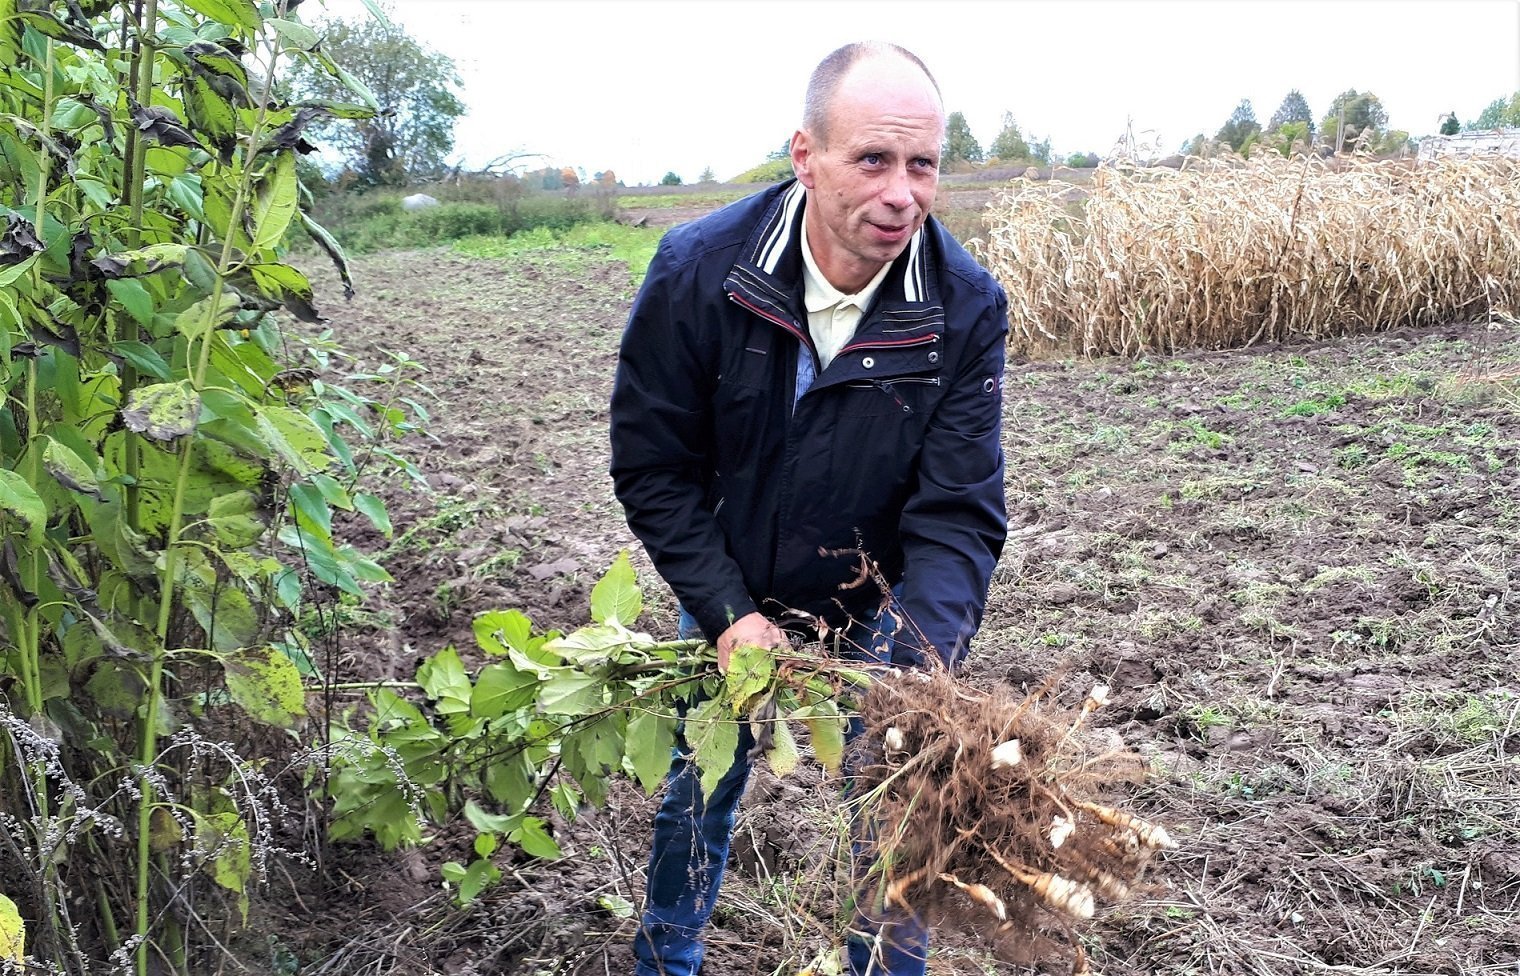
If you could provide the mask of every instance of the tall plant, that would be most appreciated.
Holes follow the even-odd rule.
[[[270,839],[257,807],[268,800],[268,785],[206,731],[228,702],[257,722],[296,727],[305,712],[302,668],[311,668],[293,621],[313,600],[304,581],[355,594],[385,571],[333,538],[333,509],[358,510],[388,529],[380,501],[355,489],[360,465],[347,441],[381,436],[350,393],[289,358],[293,346],[280,315],[319,322],[309,279],[283,258],[287,235],[304,229],[332,259],[351,293],[346,261],[336,241],[304,213],[295,162],[308,127],[324,119],[370,117],[377,109],[372,96],[321,50],[318,35],[290,12],[292,0],[0,0],[0,473],[0,858],[6,891],[33,925],[32,945],[59,971],[84,972],[107,951],[145,973],[152,957],[185,972],[193,957],[182,924],[205,889],[240,903]],[[286,65],[305,62],[345,82],[354,100],[281,101],[275,81]],[[375,413],[396,430],[411,422],[395,410]]]

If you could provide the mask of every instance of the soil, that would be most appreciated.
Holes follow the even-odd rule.
[[[1520,780],[1520,328],[1506,320],[1299,345],[1121,360],[1010,362],[1005,379],[1010,534],[964,681],[1019,694],[1054,674],[1063,702],[1074,707],[1097,680],[1112,684],[1114,702],[1094,715],[1101,733],[1145,756],[1150,776],[1128,794],[1129,807],[1169,829],[1181,846],[1156,858],[1143,892],[1097,918],[1083,936],[1095,970],[1106,974],[1513,973],[1520,956]],[[619,335],[635,287],[624,265],[586,253],[552,252],[498,262],[433,251],[356,259],[357,298],[345,305],[333,275],[318,272],[318,299],[340,344],[368,368],[397,351],[426,367],[428,434],[408,444],[428,487],[398,474],[381,479],[397,534],[390,541],[352,527],[354,541],[377,552],[397,582],[343,618],[339,679],[409,678],[418,658],[450,643],[472,649],[471,618],[485,609],[522,608],[541,629],[586,624],[589,588],[620,549],[632,549],[647,595],[641,630],[674,637],[674,605],[628,532],[607,478],[607,404]],[[632,924],[622,906],[639,904],[652,801],[623,783],[606,808],[554,826],[568,856],[556,864],[502,855],[503,881],[467,909],[452,908],[438,884],[437,865],[464,853],[450,831],[420,850],[388,855],[362,844],[338,849],[322,883],[297,871],[282,934],[309,973],[630,973]],[[809,763],[786,781],[757,770],[737,830],[736,852],[709,938],[708,974],[797,973],[833,932],[838,783]],[[929,964],[933,974],[1027,973],[965,940],[941,940]]]

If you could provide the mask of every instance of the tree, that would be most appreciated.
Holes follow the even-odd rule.
[[[1013,162],[1029,160],[1031,156],[1030,148],[1011,112],[1005,112],[1002,121],[1002,128],[988,148],[988,155],[1004,162]]]
[[[1380,100],[1371,92],[1362,93],[1350,88],[1335,98],[1321,123],[1320,128],[1323,140],[1338,151],[1350,148],[1366,134],[1365,145],[1374,146],[1387,125],[1387,114]]]
[[[1507,127],[1520,127],[1520,92],[1516,92],[1513,96],[1507,99],[1501,96],[1486,106],[1478,118],[1466,127],[1470,130],[1480,130]]]
[[[660,179],[660,185],[673,186],[679,186],[683,184],[682,178],[673,171],[669,171]]]
[[[350,123],[332,122],[319,134],[337,150],[345,162],[365,183],[399,185],[433,176],[443,169],[444,159],[453,146],[455,121],[466,111],[456,92],[461,86],[452,58],[422,46],[393,21],[367,17],[356,21],[333,20],[320,25],[322,49],[372,93],[384,112],[373,118]],[[290,82],[297,97],[352,101],[344,82],[307,64],[294,73]]]
[[[1285,157],[1291,156],[1295,152],[1306,152],[1311,144],[1310,127],[1307,121],[1290,121],[1282,124],[1267,134],[1264,139],[1274,150]]]
[[[1306,99],[1298,89],[1291,89],[1280,105],[1270,118],[1267,127],[1267,133],[1278,133],[1287,124],[1297,122],[1303,123],[1308,136],[1312,139],[1315,130],[1312,114]]]
[[[1229,145],[1234,151],[1245,154],[1261,134],[1261,127],[1255,116],[1250,100],[1245,98],[1237,106],[1227,121],[1216,134],[1216,140]]]
[[[944,141],[942,148],[941,166],[947,169],[958,162],[979,163],[983,161],[983,150],[974,137],[963,113],[957,111],[952,113],[947,117]]]
[[[1442,121],[1439,131],[1440,135],[1447,136],[1458,134],[1461,128],[1454,111],[1446,114]]]
[[[715,182],[715,174],[710,165],[703,169],[698,178],[698,183],[711,183]]]

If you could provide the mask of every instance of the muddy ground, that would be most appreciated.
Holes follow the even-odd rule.
[[[1182,839],[1135,901],[1100,914],[1083,939],[1104,974],[1514,973],[1520,960],[1520,328],[1509,324],[1467,323],[1321,344],[1119,360],[1010,362],[1006,378],[1007,497],[1012,531],[965,681],[1019,685],[1059,673],[1061,694],[1074,701],[1097,679],[1113,683],[1116,704],[1098,714],[1101,726],[1146,757],[1151,776],[1129,801]],[[367,365],[396,350],[427,366],[429,437],[410,446],[432,492],[395,477],[383,487],[397,531],[393,541],[368,538],[398,582],[342,619],[341,679],[408,678],[419,657],[451,642],[468,649],[474,613],[520,607],[542,628],[585,624],[589,587],[622,547],[636,549],[607,480],[607,403],[618,337],[634,288],[625,267],[591,253],[555,252],[492,262],[439,251],[366,257],[355,262],[359,296],[346,306],[328,275],[318,290],[341,344]],[[559,827],[565,862],[502,859],[506,879],[469,910],[452,909],[437,883],[436,864],[458,854],[448,840],[401,857],[353,847],[339,852],[325,885],[304,876],[282,928],[310,973],[629,973],[631,925],[609,895],[639,905],[651,802],[630,786],[615,791],[610,808]],[[735,864],[714,920],[708,974],[795,974],[833,931],[831,818],[838,785],[811,766],[786,782],[758,774],[739,826]],[[934,974],[1029,973],[951,938],[930,959]],[[643,630],[673,637],[674,604],[637,555],[648,597]]]

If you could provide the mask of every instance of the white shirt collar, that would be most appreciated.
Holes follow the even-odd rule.
[[[804,304],[806,312],[810,314],[838,304],[854,305],[863,313],[870,304],[891,266],[891,262],[884,263],[873,278],[859,291],[853,294],[843,293],[832,285],[818,267],[809,242],[806,214],[804,213],[801,234],[801,244],[804,263]]]

